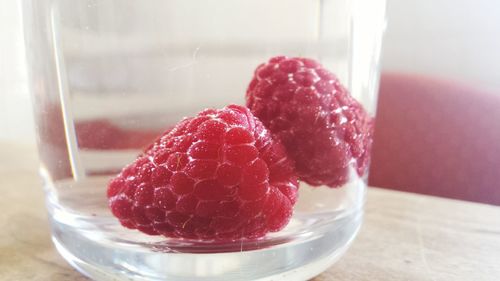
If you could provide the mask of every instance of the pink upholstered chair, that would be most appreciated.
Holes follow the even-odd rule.
[[[373,186],[500,205],[500,96],[477,90],[456,82],[448,82],[421,76],[397,74],[382,74],[381,83],[369,184]]]

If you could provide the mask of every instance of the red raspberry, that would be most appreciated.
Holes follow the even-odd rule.
[[[136,229],[148,234],[197,239],[232,240],[242,238],[256,238],[281,229],[289,222],[297,195],[298,182],[293,169],[293,163],[288,159],[284,148],[279,142],[272,139],[270,134],[258,119],[245,107],[230,105],[220,110],[206,109],[193,118],[186,118],[164,134],[132,163],[125,167],[120,174],[111,181],[108,187],[109,204],[112,212],[125,227]]]
[[[297,173],[300,179],[314,186],[325,185],[332,187],[337,187],[346,183],[349,176],[349,167],[353,165],[360,176],[364,175],[368,166],[372,136],[373,121],[358,102],[354,100],[334,75],[325,69],[316,61],[304,58],[289,58],[281,56],[272,58],[266,63],[258,66],[246,94],[247,105],[255,115],[263,122],[265,126],[283,142],[291,158],[295,161]]]

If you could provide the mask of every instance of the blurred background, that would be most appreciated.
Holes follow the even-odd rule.
[[[495,204],[500,204],[500,185],[495,177],[500,169],[500,47],[500,2],[493,0],[427,0],[415,1],[387,0],[387,28],[383,45],[381,85],[370,184],[376,186]],[[35,141],[31,106],[28,91],[19,1],[0,1],[0,121],[0,141],[10,141],[31,143]]]

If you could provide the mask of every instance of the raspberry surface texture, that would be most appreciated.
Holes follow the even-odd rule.
[[[365,173],[368,166],[372,141],[373,119],[366,113],[361,104],[351,97],[349,93],[340,83],[336,76],[327,70],[320,64],[312,59],[302,58],[290,58],[282,56],[272,58],[266,63],[262,64],[255,70],[253,78],[247,89],[246,98],[247,105],[255,116],[259,118],[268,129],[284,144],[290,157],[294,160],[299,179],[313,186],[326,185],[330,187],[337,187],[346,183],[349,179],[351,166],[362,177]]]
[[[242,238],[259,238],[270,232],[281,230],[288,222],[292,214],[292,208],[297,198],[298,181],[294,171],[293,162],[287,157],[286,150],[280,142],[272,138],[269,132],[263,125],[246,107],[231,105],[219,110],[207,109],[192,118],[186,118],[161,136],[141,155],[132,163],[125,167],[122,172],[109,182],[107,194],[111,210],[123,226],[152,235],[207,240],[234,240]]]

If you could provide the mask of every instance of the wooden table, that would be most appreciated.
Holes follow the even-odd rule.
[[[463,281],[489,280],[496,281],[500,280],[500,207],[472,203],[392,191],[375,188],[370,188],[368,193],[369,197],[366,209],[366,219],[357,239],[344,257],[327,271],[314,279],[316,281],[337,280],[370,281],[414,280],[431,281],[446,280]],[[31,146],[0,143],[0,280],[88,280],[74,270],[60,257],[51,243],[40,181],[37,174],[36,150]]]

